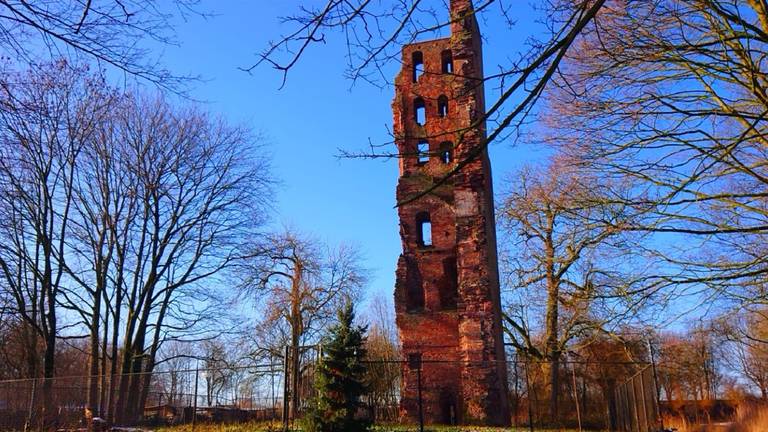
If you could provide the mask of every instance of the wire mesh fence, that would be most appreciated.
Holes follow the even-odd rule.
[[[92,415],[120,425],[172,425],[186,423],[226,423],[252,421],[272,421],[287,428],[296,426],[314,395],[316,363],[321,356],[319,349],[309,347],[301,350],[295,362],[291,352],[271,363],[208,368],[198,367],[175,370],[157,370],[147,377],[134,396],[141,408],[132,419],[120,416],[130,395],[121,394],[121,381],[128,379],[127,374],[95,378],[98,394],[97,402],[92,408]],[[616,430],[616,408],[611,405],[618,387],[648,365],[641,362],[609,362],[563,361],[557,363],[557,396],[552,398],[551,385],[553,364],[512,355],[507,359],[508,377],[508,395],[511,414],[510,423],[515,427],[536,430],[546,429],[555,426],[580,430]],[[43,429],[50,430],[82,428],[86,425],[85,411],[88,406],[89,377],[0,381],[0,430]],[[400,406],[402,368],[408,361],[397,359],[370,359],[366,361],[368,392],[364,399],[365,412],[359,412],[379,424],[395,424],[406,421]],[[420,383],[424,395],[440,387],[442,383],[426,379]],[[456,368],[454,362],[436,362],[428,367]],[[643,394],[654,396],[646,388]]]
[[[655,370],[652,366],[648,366],[639,372],[627,381],[616,388],[613,398],[610,402],[611,411],[616,414],[612,416],[613,429],[623,432],[654,432],[662,429],[662,425],[659,407]]]

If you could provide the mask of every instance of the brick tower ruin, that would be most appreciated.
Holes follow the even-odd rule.
[[[402,47],[403,67],[396,79],[396,92],[393,104],[395,138],[400,156],[400,175],[397,194],[403,252],[398,261],[395,292],[396,319],[404,354],[408,359],[402,370],[401,415],[410,420],[418,420],[418,375],[420,366],[423,415],[426,423],[508,425],[510,420],[507,393],[507,376],[502,333],[493,197],[490,162],[486,151],[480,148],[486,136],[481,40],[471,0],[450,0],[451,37],[411,44]],[[435,182],[479,150],[478,154],[445,183],[419,198],[412,198],[430,189]]]

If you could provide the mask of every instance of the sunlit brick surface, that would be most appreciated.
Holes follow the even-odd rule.
[[[396,79],[396,92],[393,104],[395,138],[400,154],[400,176],[397,192],[403,253],[398,261],[395,295],[398,328],[405,356],[422,354],[422,399],[425,422],[448,423],[506,425],[510,422],[500,312],[498,272],[490,162],[484,150],[445,183],[424,196],[414,199],[478,150],[485,138],[483,82],[481,40],[470,0],[452,0],[451,5],[451,37],[406,45],[402,52],[403,67]],[[415,368],[405,364],[403,371],[401,414],[408,420],[418,420],[417,375]],[[425,124],[418,124],[416,110],[423,105],[426,115]],[[427,141],[429,155],[419,154],[419,144]]]

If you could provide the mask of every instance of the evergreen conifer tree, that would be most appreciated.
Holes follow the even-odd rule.
[[[324,353],[317,370],[315,380],[316,394],[304,419],[304,430],[308,432],[354,432],[368,430],[370,422],[357,416],[358,412],[363,405],[361,399],[367,389],[364,379],[366,369],[363,360],[365,353],[365,340],[366,326],[354,326],[354,312],[352,304],[348,302],[338,313],[338,322],[332,329],[323,347]]]

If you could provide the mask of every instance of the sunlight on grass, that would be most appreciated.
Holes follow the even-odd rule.
[[[251,422],[249,423],[227,424],[197,424],[193,432],[277,432],[282,431],[282,425],[279,423]],[[529,428],[501,428],[468,426],[461,427],[455,426],[425,426],[425,432],[528,432]],[[412,425],[377,425],[370,430],[373,432],[418,432],[418,426]],[[158,432],[192,432],[192,426],[189,424],[171,427],[155,428],[154,430]],[[574,430],[561,430],[560,432],[577,432]],[[294,432],[300,432],[300,429],[293,429]],[[543,429],[534,429],[537,431],[546,431]]]

